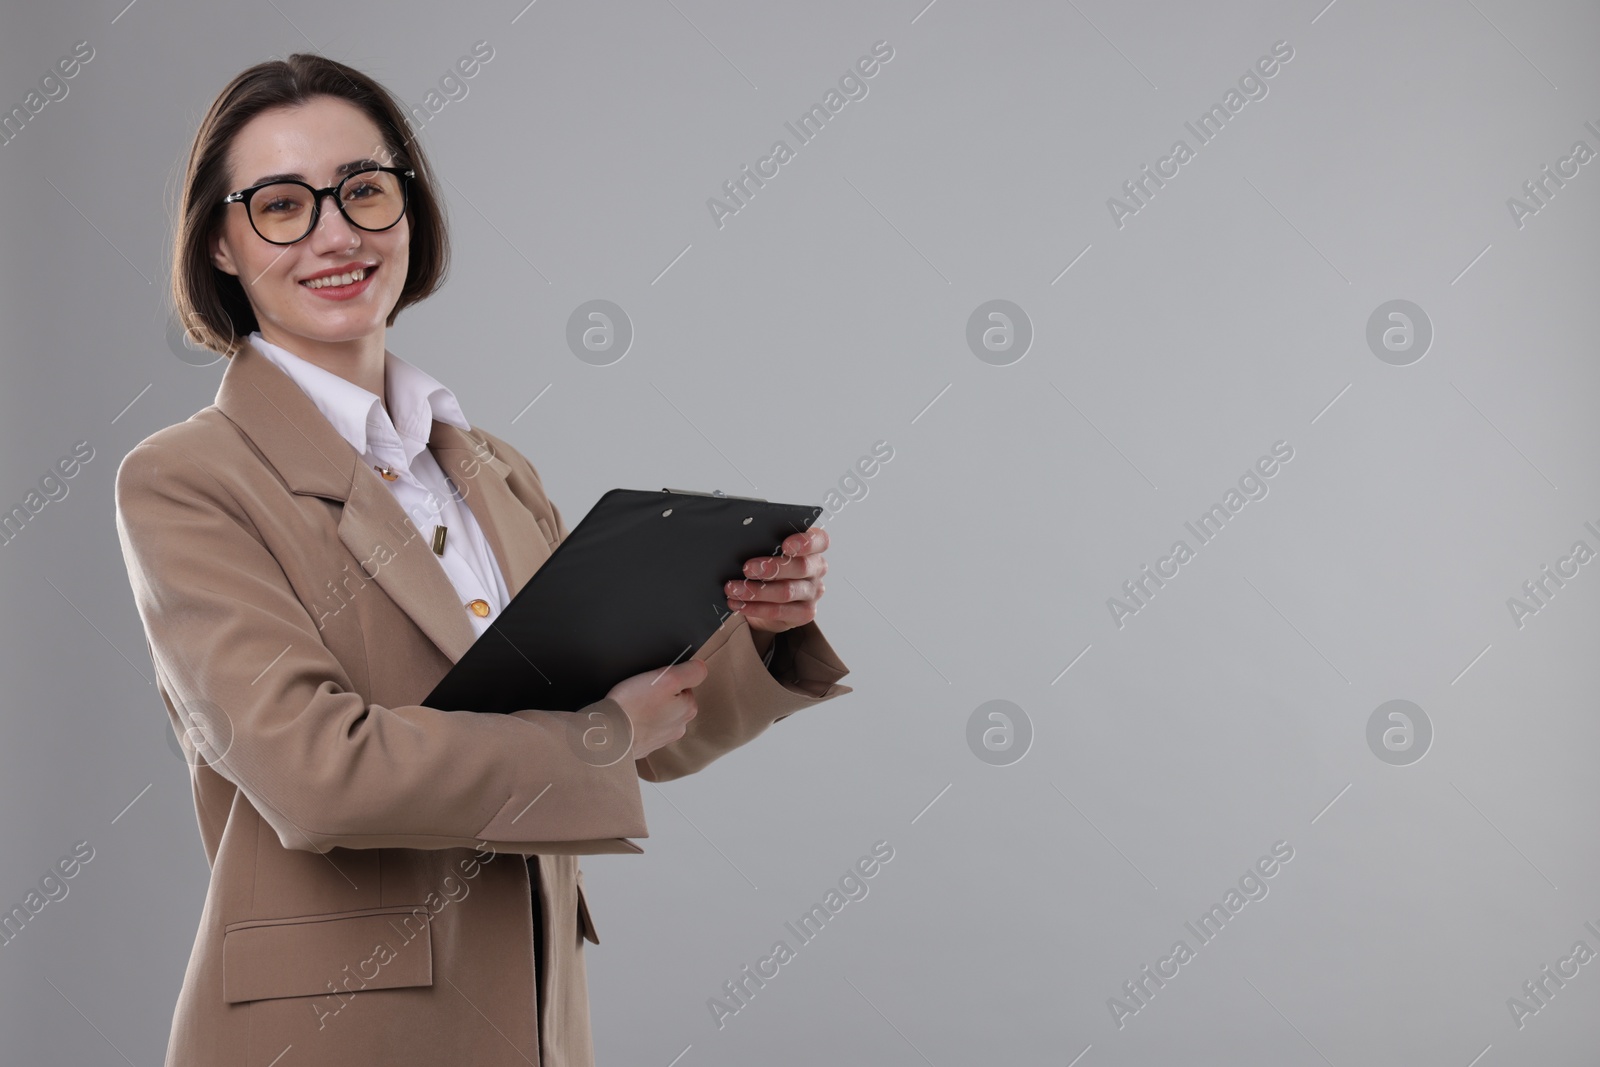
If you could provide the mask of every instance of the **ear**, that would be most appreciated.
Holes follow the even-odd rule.
[[[208,254],[215,267],[223,272],[237,276],[241,272],[234,266],[232,254],[223,244],[221,232],[214,232],[208,240]]]

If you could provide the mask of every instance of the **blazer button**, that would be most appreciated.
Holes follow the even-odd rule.
[[[485,617],[490,613],[490,608],[487,602],[481,599],[475,599],[466,605],[473,613],[479,617]]]
[[[374,465],[374,469],[378,471],[381,476],[386,480],[392,481],[397,479],[398,475],[395,471],[378,465]]]

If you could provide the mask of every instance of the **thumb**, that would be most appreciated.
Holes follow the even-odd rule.
[[[680,688],[692,688],[702,683],[709,674],[709,668],[704,659],[695,657],[680,665],[677,669]]]

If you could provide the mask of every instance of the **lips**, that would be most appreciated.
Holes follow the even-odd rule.
[[[378,272],[379,266],[365,268],[365,276],[360,280],[344,285],[327,285],[313,287],[303,282],[297,284],[311,295],[326,301],[348,301],[357,299],[373,284],[373,280]],[[351,268],[342,273],[350,273],[356,268]],[[339,277],[335,274],[323,277]]]

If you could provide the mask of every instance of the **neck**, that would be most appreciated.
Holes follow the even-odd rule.
[[[323,341],[279,333],[271,324],[262,323],[259,328],[264,339],[325,370],[375,394],[386,402],[385,373],[385,332],[381,328],[368,335],[344,341]]]

